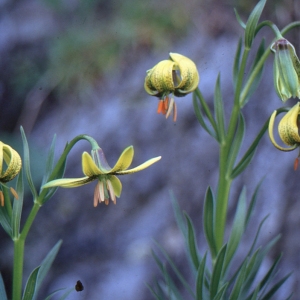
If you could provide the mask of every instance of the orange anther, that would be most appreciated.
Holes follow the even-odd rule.
[[[298,157],[297,157],[294,162],[294,171],[296,171],[298,167],[299,161]]]

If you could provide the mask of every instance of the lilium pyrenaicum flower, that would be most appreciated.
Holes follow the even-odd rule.
[[[197,88],[199,81],[199,75],[196,66],[192,60],[180,54],[174,53],[169,53],[169,60],[164,60],[155,65],[152,69],[148,70],[145,78],[144,87],[146,91],[149,95],[158,97],[160,100],[158,106],[157,113],[165,114],[167,119],[173,110],[173,121],[175,122],[177,118],[177,111],[176,104],[173,96],[169,97],[170,94],[174,95],[178,97],[182,97],[192,92]]]
[[[59,187],[71,188],[84,185],[96,180],[98,181],[94,192],[94,208],[99,204],[97,203],[105,202],[105,204],[109,204],[109,198],[116,205],[116,197],[120,197],[122,189],[122,184],[116,175],[122,175],[134,173],[145,169],[162,158],[160,157],[153,158],[134,168],[128,169],[131,164],[134,154],[133,146],[128,146],[122,153],[114,167],[112,169],[107,162],[104,153],[101,148],[92,151],[91,155],[85,151],[82,155],[82,169],[85,177],[79,178],[72,178],[56,179],[45,184],[42,188],[47,188],[61,186]]]

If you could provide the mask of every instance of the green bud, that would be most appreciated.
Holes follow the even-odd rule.
[[[275,54],[274,67],[273,66],[274,83],[276,91],[278,95],[282,100],[284,102],[292,97],[296,97],[300,98],[300,87],[299,83],[300,79],[300,62],[298,58],[294,47],[287,39],[281,38],[276,41],[272,44],[271,49]]]

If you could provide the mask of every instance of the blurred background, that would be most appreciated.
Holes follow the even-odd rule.
[[[219,71],[226,108],[230,112],[232,100],[232,63],[238,39],[243,33],[235,18],[233,7],[237,9],[245,21],[257,0],[185,0],[139,0],[108,1],[102,0],[0,0],[0,140],[22,151],[19,127],[23,126],[30,142],[32,171],[38,187],[45,167],[44,161],[54,135],[57,134],[56,156],[61,153],[66,142],[81,133],[91,134],[103,149],[110,165],[114,164],[125,147],[135,145],[133,167],[155,156],[163,156],[161,161],[140,173],[122,177],[123,191],[116,205],[93,207],[94,184],[75,189],[59,189],[55,196],[41,209],[28,237],[24,271],[26,278],[59,239],[64,240],[61,249],[40,293],[39,299],[43,299],[54,289],[75,286],[77,279],[84,284],[84,292],[71,294],[70,299],[130,299],[147,300],[153,299],[145,283],[152,284],[159,274],[150,250],[155,247],[153,240],[160,242],[189,279],[183,240],[176,225],[172,209],[170,191],[180,203],[181,208],[189,213],[196,226],[200,250],[204,253],[206,246],[202,231],[202,214],[203,198],[208,185],[215,189],[218,171],[218,156],[216,144],[198,124],[192,108],[191,95],[177,100],[178,116],[176,124],[156,113],[157,99],[146,94],[143,88],[145,72],[162,59],[168,59],[168,52],[177,52],[187,56],[196,63],[201,77],[199,87],[209,103],[213,102],[214,85]],[[250,167],[234,185],[230,204],[229,221],[234,213],[239,192],[246,184],[249,200],[257,183],[265,176],[251,229],[246,235],[240,250],[241,255],[245,253],[259,222],[265,215],[270,214],[259,242],[263,245],[279,233],[283,236],[262,267],[268,267],[280,252],[284,253],[280,271],[281,277],[293,270],[292,276],[274,299],[283,299],[292,290],[299,294],[300,239],[299,235],[300,219],[299,185],[300,173],[293,171],[293,162],[298,153],[282,153],[274,148],[265,135]],[[245,139],[246,149],[271,113],[282,105],[273,88],[272,61],[270,56],[259,89],[244,109],[248,127]],[[267,2],[262,18],[273,20],[281,29],[290,22],[300,19],[300,3],[293,0]],[[0,231],[0,269],[7,287],[7,293],[11,295],[12,245],[4,231]],[[81,152],[90,150],[88,143],[83,142],[74,148],[67,164],[66,177],[81,177]],[[287,36],[299,52],[299,30],[295,30]],[[30,210],[32,204],[29,191],[24,204],[24,221]],[[269,29],[264,29],[259,37],[265,36],[269,45],[273,37]],[[297,101],[292,99],[286,103],[291,106]]]

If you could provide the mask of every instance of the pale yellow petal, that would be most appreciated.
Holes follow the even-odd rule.
[[[94,180],[90,177],[83,177],[81,178],[71,178],[57,179],[49,182],[42,186],[42,189],[46,188],[57,187],[72,188],[81,186],[86,184]]]
[[[109,179],[113,188],[115,196],[120,197],[122,190],[122,184],[120,180],[115,176],[109,176]]]
[[[180,95],[177,96],[181,96],[181,94],[186,94],[191,92],[195,90],[197,87],[199,83],[199,74],[197,70],[197,68],[193,61],[186,57],[180,54],[176,53],[169,53],[170,57],[176,64],[177,65],[180,72],[180,76],[181,80],[175,88],[176,90],[175,95],[180,94]]]
[[[122,175],[134,173],[142,170],[148,167],[161,159],[161,156],[158,157],[154,158],[153,158],[138,166],[134,168],[128,170],[117,172],[117,175]]]
[[[277,113],[276,109],[272,114],[270,118],[269,123],[268,130],[270,139],[273,145],[278,149],[282,151],[290,151],[294,150],[297,146],[298,145],[294,145],[294,146],[290,148],[286,148],[279,146],[276,142],[273,134],[275,118]]]
[[[83,173],[87,176],[89,177],[96,176],[107,173],[102,172],[97,166],[89,153],[85,152],[82,155],[82,165]]]
[[[120,171],[124,171],[125,170],[131,165],[134,154],[134,150],[133,146],[129,146],[123,151],[114,167],[108,172],[107,173],[107,174],[112,173],[116,173]]]
[[[298,130],[298,126],[297,121],[298,123],[299,107],[299,103],[300,105],[299,101],[295,106],[291,108],[281,120],[279,123],[278,127],[278,131],[281,138],[284,143],[290,146],[294,146],[292,145],[297,144],[299,145],[300,141],[300,138]]]

